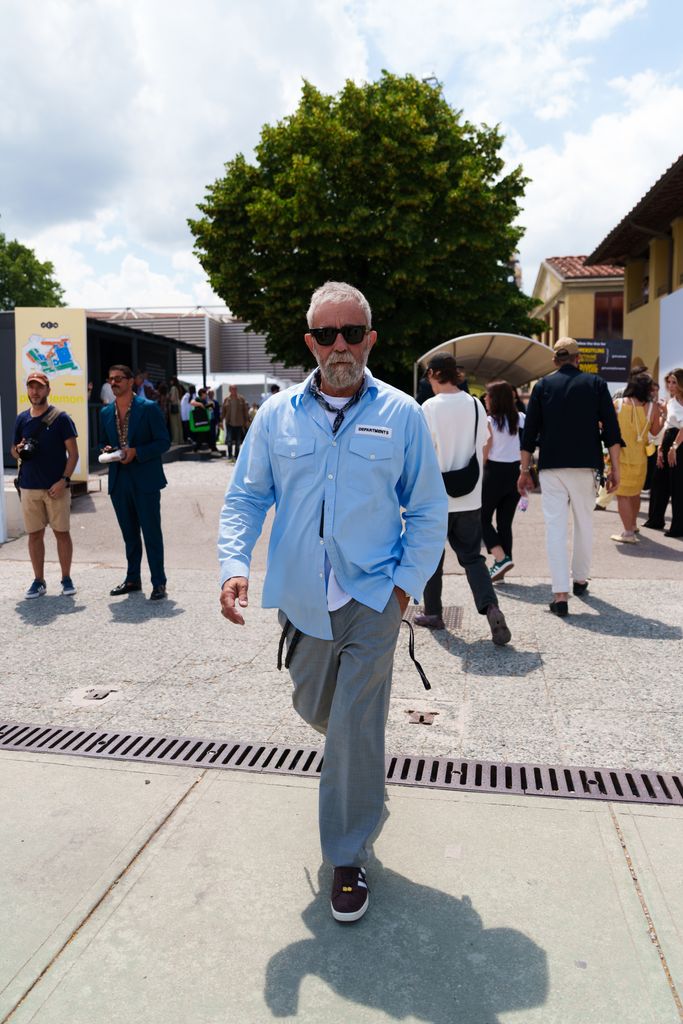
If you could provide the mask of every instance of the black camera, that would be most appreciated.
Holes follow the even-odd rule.
[[[29,437],[24,442],[23,448],[20,453],[20,457],[22,461],[29,461],[37,456],[40,447],[37,439],[33,437]]]

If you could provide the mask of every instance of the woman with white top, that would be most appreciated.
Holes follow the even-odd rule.
[[[683,454],[679,456],[678,452],[683,444],[683,368],[675,368],[666,375],[665,382],[670,396],[666,406],[666,416],[663,439],[657,453],[656,470],[651,491],[648,520],[643,524],[646,528],[663,530],[665,523],[664,519],[669,499],[671,499],[672,520],[669,530],[664,532],[666,536],[683,538]]]
[[[485,397],[490,435],[484,450],[485,464],[483,478],[482,503],[482,530],[483,540],[489,553],[493,555],[494,561],[489,570],[491,581],[501,580],[514,566],[512,558],[512,523],[520,497],[517,487],[520,465],[520,436],[525,420],[525,414],[517,410],[513,388],[505,381],[494,381],[487,385]],[[496,527],[492,526],[494,513],[496,517]]]

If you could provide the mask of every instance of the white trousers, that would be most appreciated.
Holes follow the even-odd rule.
[[[543,469],[539,474],[542,493],[542,506],[546,529],[547,558],[551,576],[553,593],[569,593],[570,575],[569,542],[569,511],[571,506],[573,522],[573,551],[571,561],[571,574],[574,580],[585,581],[589,577],[592,552],[593,530],[593,509],[595,501],[595,475],[593,470],[588,468]]]

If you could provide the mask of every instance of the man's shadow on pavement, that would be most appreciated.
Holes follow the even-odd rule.
[[[596,633],[606,635],[666,640],[683,638],[682,629],[656,619],[626,611],[598,597],[589,590],[584,596],[571,598],[569,614],[566,618],[559,620],[559,624],[577,627]],[[507,583],[505,587],[505,595],[510,599],[548,606],[551,597],[548,585],[539,584],[528,586]],[[581,609],[584,605],[598,614],[587,614]],[[548,608],[548,615],[554,617]]]
[[[78,603],[73,597],[66,597],[59,594],[52,595],[48,594],[34,600],[25,600],[17,602],[15,608],[17,613],[28,626],[39,627],[53,624],[57,618],[68,616],[84,611],[86,606]]]
[[[429,631],[437,642],[447,654],[461,658],[462,670],[472,675],[490,676],[497,673],[508,676],[522,677],[542,668],[542,656],[536,651],[517,650],[514,645],[514,622],[512,622],[513,638],[511,644],[500,647],[496,647],[489,638],[467,642],[460,636],[448,630],[439,630]]]
[[[409,1017],[436,1024],[498,1024],[498,1014],[539,1006],[546,1001],[549,987],[546,953],[524,934],[511,928],[485,929],[468,896],[457,899],[443,892],[411,881],[374,861],[371,876],[371,904],[367,917],[352,925],[342,925],[332,920],[329,903],[331,871],[321,866],[318,877],[318,893],[301,916],[314,937],[292,943],[271,957],[266,969],[265,1000],[274,1017],[297,1016],[300,984],[308,976],[316,976],[346,1001],[376,1009],[399,1021]],[[349,1007],[347,1019],[353,1020],[353,1009]]]
[[[121,623],[136,623],[158,619],[168,619],[176,617],[184,613],[185,609],[169,598],[158,601],[151,601],[141,592],[137,592],[118,599],[109,603],[109,608],[114,622]]]

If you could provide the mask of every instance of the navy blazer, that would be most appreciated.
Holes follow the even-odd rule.
[[[156,402],[137,396],[133,399],[128,428],[128,446],[136,448],[136,457],[131,464],[124,466],[117,462],[110,463],[108,473],[108,493],[113,493],[120,473],[130,474],[136,487],[142,492],[151,492],[164,488],[167,483],[162,466],[161,454],[170,448],[171,441],[162,412]],[[100,412],[101,434],[103,443],[115,449],[120,448],[115,415],[115,402],[102,407]]]

